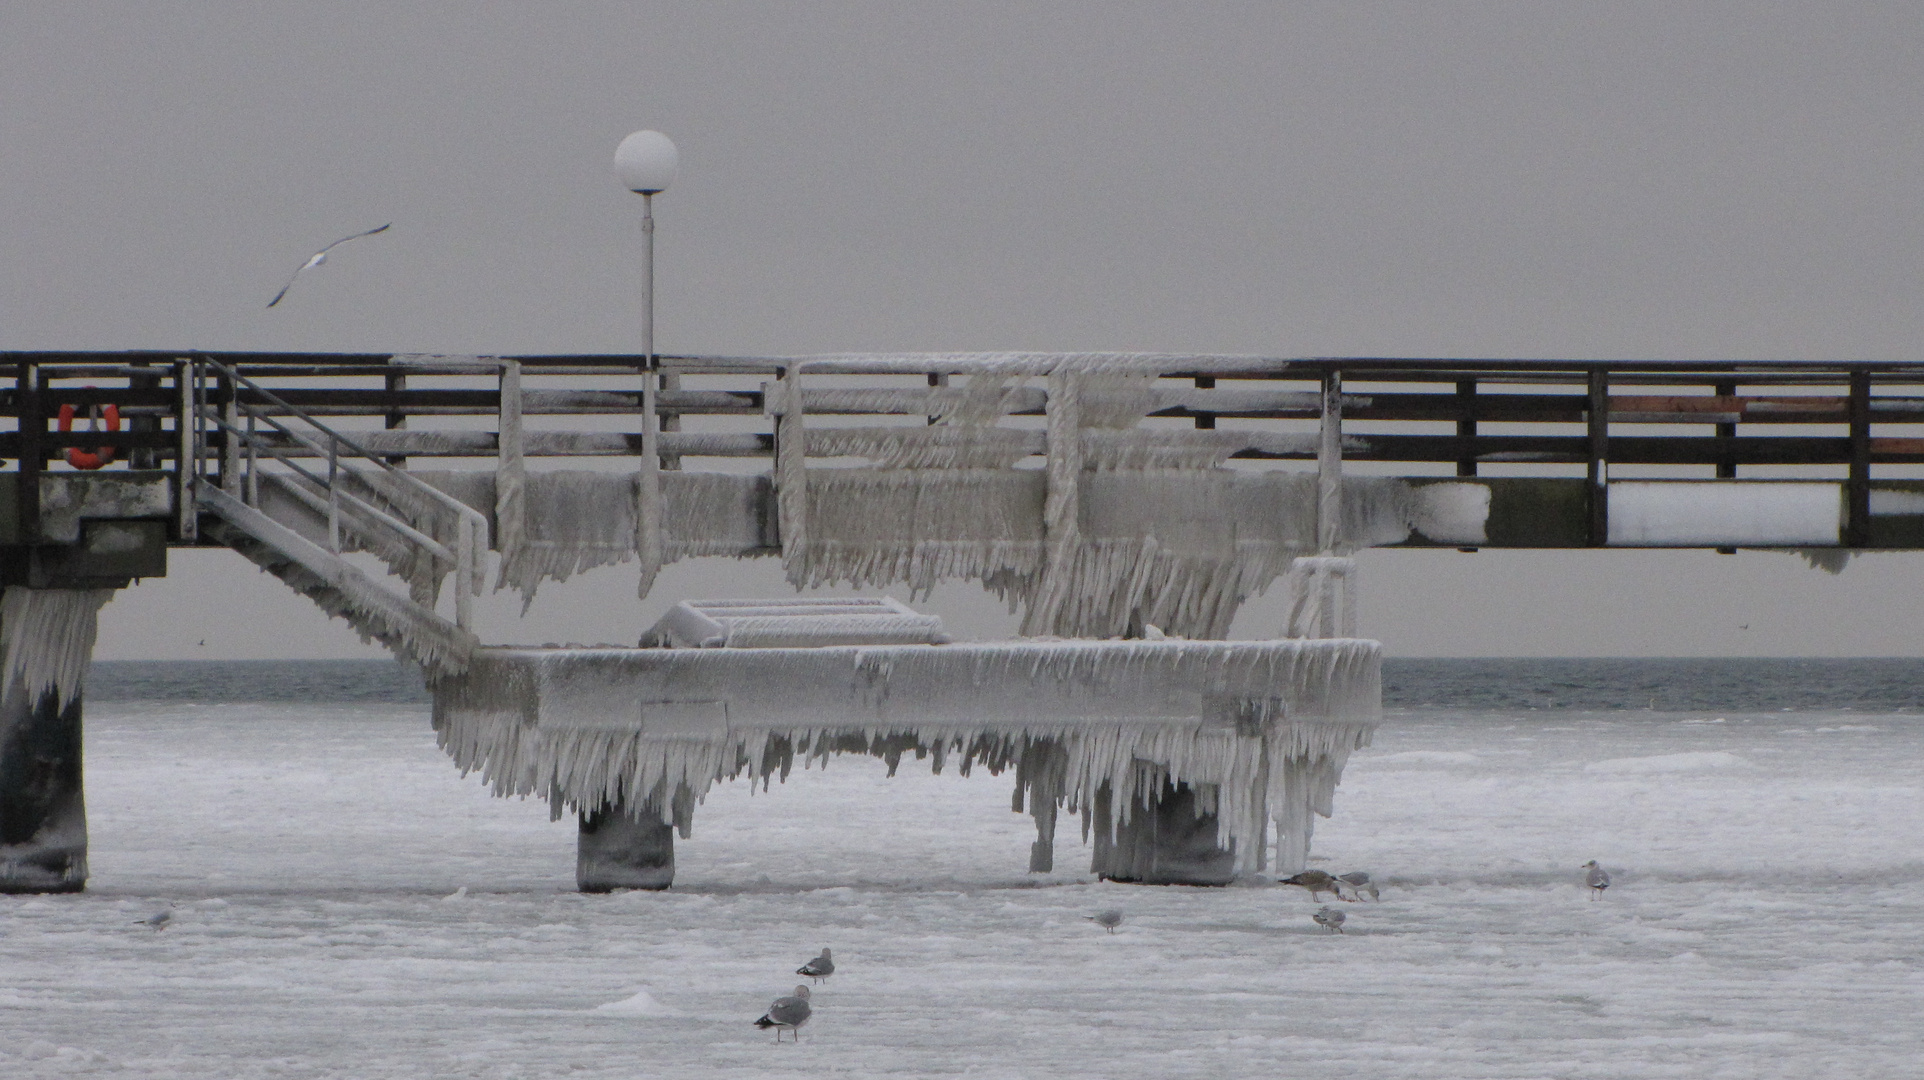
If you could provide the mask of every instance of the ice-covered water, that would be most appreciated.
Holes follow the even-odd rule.
[[[219,704],[184,687],[129,701],[103,679],[87,716],[93,885],[79,897],[0,897],[0,1077],[857,1076],[1899,1077],[1917,1075],[1924,992],[1924,800],[1924,718],[1890,711],[1709,712],[1399,709],[1355,758],[1315,844],[1318,868],[1370,870],[1384,887],[1382,903],[1348,905],[1344,936],[1316,927],[1303,890],[1255,884],[1218,890],[1101,885],[1080,874],[1025,875],[1031,823],[1008,809],[1009,777],[933,777],[910,763],[891,781],[877,762],[845,757],[761,793],[726,784],[699,811],[672,892],[585,897],[572,892],[573,829],[539,804],[496,800],[450,767],[406,687],[334,702],[319,676],[302,700]],[[750,1025],[825,945],[838,961],[799,1046],[777,1046]],[[1596,857],[1615,879],[1603,902],[1589,901],[1578,867]],[[1057,866],[1087,865],[1065,820]],[[1082,917],[1111,906],[1127,916],[1113,936]],[[135,922],[170,904],[175,918],[158,932]]]

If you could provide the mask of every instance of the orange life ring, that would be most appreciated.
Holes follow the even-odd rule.
[[[114,460],[116,451],[110,447],[98,447],[92,452],[69,446],[65,451],[65,460],[73,467],[85,470],[95,470]],[[63,404],[59,411],[59,432],[70,433],[77,410],[73,404]],[[120,431],[120,417],[116,405],[109,403],[104,408],[105,431],[116,433]],[[88,431],[100,430],[103,414],[101,405],[89,406]]]

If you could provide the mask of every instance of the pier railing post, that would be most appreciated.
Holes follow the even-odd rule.
[[[1342,538],[1343,491],[1342,476],[1342,374],[1333,368],[1324,375],[1322,389],[1320,437],[1318,456],[1318,549],[1321,554],[1335,554]]]
[[[31,544],[38,541],[40,529],[40,478],[45,465],[43,443],[46,421],[40,390],[40,373],[37,365],[23,360],[19,365],[16,380],[16,394],[18,405],[19,469],[17,511],[20,544]]]
[[[1601,368],[1591,368],[1587,376],[1587,405],[1586,412],[1588,443],[1586,489],[1588,496],[1588,535],[1590,546],[1607,547],[1609,537],[1608,514],[1608,440],[1609,406],[1607,373]]]
[[[197,438],[198,422],[196,384],[198,380],[198,365],[185,359],[173,367],[177,399],[176,412],[176,471],[175,484],[177,537],[182,542],[190,543],[197,539],[196,475],[198,468]]]
[[[1870,372],[1859,366],[1850,370],[1848,408],[1849,436],[1849,460],[1847,485],[1846,526],[1843,539],[1847,548],[1864,548],[1870,545]]]

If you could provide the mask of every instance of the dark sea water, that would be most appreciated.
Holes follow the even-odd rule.
[[[1542,710],[1700,712],[1756,712],[1832,710],[1886,713],[1924,710],[1924,659],[1419,659],[1391,658],[1384,661],[1384,703],[1387,708],[1487,711]],[[417,668],[388,661],[112,661],[95,663],[88,678],[87,696],[94,701],[424,703],[430,700]]]

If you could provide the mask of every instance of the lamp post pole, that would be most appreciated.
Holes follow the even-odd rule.
[[[651,373],[657,369],[654,342],[654,251],[655,221],[652,214],[652,202],[653,192],[643,190],[643,212],[642,221],[643,243],[643,293],[642,350],[646,360],[647,370]]]

